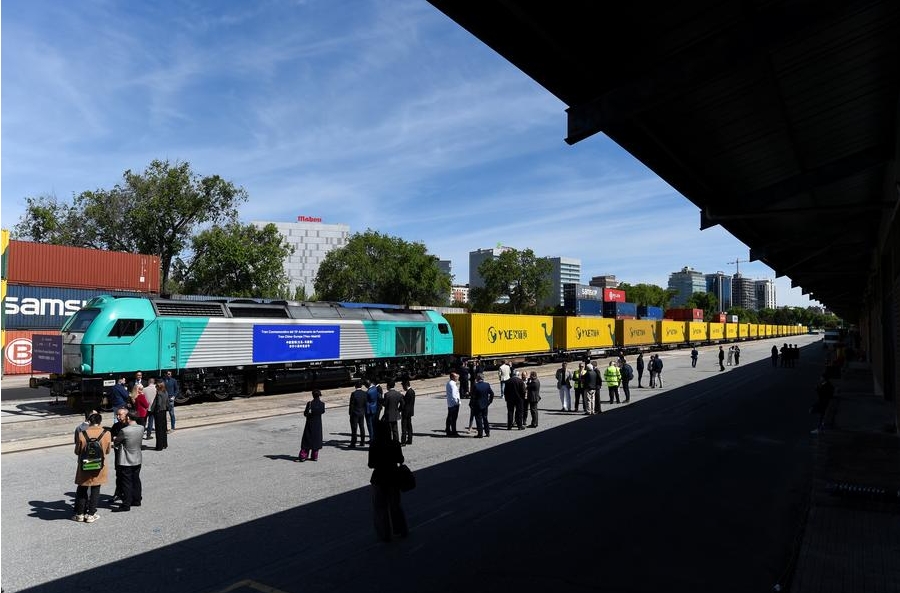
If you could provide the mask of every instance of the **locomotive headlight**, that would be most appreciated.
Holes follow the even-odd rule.
[[[83,363],[80,368],[81,368],[81,373],[84,374],[90,374],[92,370],[90,365],[86,363]]]

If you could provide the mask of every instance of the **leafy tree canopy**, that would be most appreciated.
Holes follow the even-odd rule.
[[[141,174],[127,170],[123,175],[124,181],[113,188],[85,191],[73,197],[72,203],[61,202],[54,196],[26,197],[26,211],[13,230],[17,237],[44,243],[158,255],[161,261],[162,285],[166,290],[173,263],[189,244],[197,229],[202,226],[226,224],[237,220],[237,206],[248,198],[245,191],[216,175],[201,177],[192,172],[189,163],[154,160]]]
[[[685,307],[690,308],[696,308],[703,309],[704,313],[704,319],[708,321],[711,320],[713,315],[718,312],[718,299],[714,294],[706,292],[694,292],[687,300]]]
[[[284,259],[293,253],[293,248],[284,239],[274,224],[268,224],[264,228],[232,222],[225,226],[204,230],[192,238],[193,259],[188,263],[178,259],[175,268],[175,277],[182,285],[181,291],[188,294],[205,294],[240,297],[286,298],[288,290],[288,279],[284,271]]]
[[[536,257],[531,249],[520,250],[508,249],[495,258],[486,259],[479,266],[478,271],[484,282],[484,286],[472,288],[469,293],[473,311],[488,312],[492,311],[516,313],[532,313],[539,312],[539,303],[549,294],[551,287],[550,273],[553,265],[546,259]],[[506,297],[507,303],[496,304],[501,297]]]
[[[662,288],[656,285],[641,283],[634,285],[626,283],[620,283],[617,289],[625,291],[627,301],[632,302],[638,305],[651,306],[665,308],[677,291]]]
[[[314,284],[317,297],[323,300],[411,305],[444,306],[449,302],[451,278],[439,268],[437,256],[428,254],[425,245],[419,242],[409,242],[368,229],[365,233],[353,234],[344,247],[330,251],[320,265]]]

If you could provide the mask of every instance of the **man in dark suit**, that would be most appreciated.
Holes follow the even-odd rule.
[[[484,381],[482,374],[477,374],[475,387],[471,394],[471,406],[475,415],[477,431],[476,439],[481,437],[490,435],[490,426],[488,422],[488,408],[494,397],[494,393],[490,385]]]
[[[110,399],[109,403],[113,410],[116,410],[127,407],[129,402],[129,392],[126,383],[125,377],[120,377],[115,385],[110,392]]]
[[[404,390],[401,424],[401,445],[412,444],[412,438],[413,434],[412,425],[412,418],[414,414],[416,392],[411,388],[409,379],[405,379],[400,383]]]
[[[362,389],[363,384],[362,381],[357,381],[355,385],[355,390],[351,393],[349,403],[349,414],[351,429],[351,437],[350,448],[355,448],[357,440],[357,431],[360,436],[360,444],[364,446],[366,439],[365,421],[366,407],[366,391]]]
[[[403,407],[403,395],[398,392],[395,388],[395,382],[393,379],[386,382],[388,390],[384,396],[384,414],[383,419],[387,420],[391,430],[391,439],[396,442],[400,442],[398,426],[398,422],[401,418],[401,411]]]
[[[523,418],[524,404],[526,396],[526,387],[525,383],[519,375],[515,373],[506,381],[505,394],[505,398],[507,405],[508,414],[507,421],[507,429],[511,430],[514,421],[519,430],[524,430]]]

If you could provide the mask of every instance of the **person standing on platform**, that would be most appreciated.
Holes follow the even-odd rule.
[[[584,388],[583,405],[583,410],[585,415],[593,415],[595,408],[595,401],[598,388],[598,383],[599,377],[594,365],[588,362],[583,379]]]
[[[624,403],[630,403],[630,381],[633,380],[634,374],[632,367],[624,357],[620,368],[621,378],[621,385],[624,396]]]
[[[776,345],[773,345],[771,351],[771,358],[772,368],[777,367],[779,355],[779,353],[778,349]]]
[[[401,418],[403,402],[403,395],[395,389],[396,381],[392,379],[387,381],[386,385],[388,390],[384,396],[384,411],[383,416],[387,421],[391,431],[391,439],[400,443],[399,429],[398,424]]]
[[[140,474],[142,463],[142,444],[143,428],[130,417],[124,407],[116,411],[117,420],[121,427],[113,439],[115,450],[115,464],[117,472],[117,485],[121,503],[113,512],[129,512],[132,506],[141,506],[142,500],[142,486]]]
[[[507,430],[511,430],[514,422],[518,430],[524,430],[523,414],[526,395],[526,386],[523,380],[518,375],[514,374],[507,382],[506,386],[507,424]]]
[[[448,412],[445,424],[445,431],[448,437],[460,437],[457,428],[457,422],[460,405],[460,399],[459,390],[457,382],[458,378],[458,373],[451,372],[445,388]]]
[[[156,431],[155,450],[161,451],[167,448],[167,439],[166,420],[169,398],[164,383],[161,383],[156,386],[155,395],[150,407],[150,412],[153,416],[157,427]]]
[[[578,363],[578,367],[573,373],[574,404],[574,410],[576,413],[579,409],[579,402],[583,400],[584,394],[584,378],[585,372],[582,363]]]
[[[357,381],[355,385],[355,389],[350,395],[348,411],[351,428],[351,437],[350,448],[355,448],[357,441],[357,435],[359,433],[360,445],[365,447],[366,437],[366,430],[365,426],[366,416],[366,391],[364,390],[362,381]]]
[[[134,417],[137,423],[142,426],[142,430],[147,425],[150,414],[150,407],[153,402],[146,397],[144,386],[138,384],[133,390],[131,396],[133,412]],[[145,439],[150,439],[149,434],[144,436]]]
[[[175,430],[176,421],[175,410],[175,399],[180,396],[180,388],[177,379],[173,375],[172,371],[170,369],[163,380],[169,399],[169,405],[168,412],[170,423],[170,432]]]
[[[116,384],[112,389],[110,393],[110,403],[113,410],[118,410],[119,408],[128,407],[129,403],[129,392],[126,383],[126,378],[123,376],[118,379]]]
[[[541,398],[540,393],[540,382],[536,371],[531,371],[526,384],[526,396],[527,404],[531,414],[531,422],[528,427],[537,429],[539,420],[538,411],[538,404]],[[584,409],[587,410],[587,399],[584,399]],[[584,398],[588,397],[587,391],[585,391]],[[523,424],[526,418],[523,414]],[[592,393],[589,397],[593,397]]]
[[[469,399],[470,391],[469,369],[465,363],[459,365],[459,381],[460,395],[461,399]]]
[[[91,414],[88,420],[89,426],[78,433],[75,448],[75,453],[78,457],[78,464],[75,479],[76,488],[75,509],[72,521],[91,523],[98,519],[97,510],[101,486],[108,481],[108,467],[105,462],[105,458],[109,453],[111,445],[111,437],[108,431],[101,426],[102,418],[100,414]],[[100,445],[104,459],[98,468],[86,469],[82,459],[82,454],[87,452],[89,439],[96,439]]]
[[[727,353],[727,366],[732,366],[733,364],[734,350],[734,346],[730,346],[729,350]]]
[[[640,352],[636,360],[636,367],[638,379],[638,388],[642,388],[642,377],[645,369],[645,365],[642,351]]]
[[[409,445],[412,444],[413,434],[412,419],[414,415],[416,394],[408,379],[405,379],[400,383],[404,391],[401,424],[401,444]]]
[[[655,388],[657,385],[657,376],[658,372],[656,367],[657,355],[651,353],[648,365],[648,371],[650,376],[649,383],[649,388]]]
[[[512,370],[509,364],[504,359],[501,364],[498,370],[498,375],[500,387],[500,398],[503,399],[505,398],[505,391],[506,385],[510,378],[511,378]]]
[[[381,395],[379,385],[375,383],[370,383],[367,379],[366,383],[367,405],[365,417],[367,427],[369,434],[369,445],[375,438],[375,424],[378,419]]]
[[[143,389],[144,395],[151,406],[155,399],[157,391],[156,379],[151,377],[148,381],[146,386]],[[152,413],[147,415],[145,427],[146,431],[146,437],[147,439],[151,438],[154,430],[156,417]],[[165,421],[162,426],[162,428],[165,432]]]
[[[735,345],[734,348],[734,356],[735,366],[739,365],[740,357],[740,349],[739,345]]]
[[[562,411],[571,411],[571,396],[572,372],[567,370],[567,363],[563,362],[555,374],[556,380]]]
[[[604,373],[604,379],[608,387],[609,393],[609,403],[620,403],[618,387],[621,381],[621,373],[616,365],[615,361],[610,361],[608,366]]]
[[[699,353],[696,347],[697,346],[693,346],[690,355],[692,368],[696,368],[696,367],[698,360]]]
[[[724,359],[725,361],[725,354],[722,346],[720,344],[718,354],[718,360],[720,368],[720,372],[725,370]]]
[[[303,462],[309,459],[317,462],[319,450],[322,450],[323,442],[322,416],[325,411],[325,405],[321,400],[322,394],[320,390],[316,389],[312,391],[313,399],[307,403],[303,413],[306,420],[301,439],[300,451],[296,461]],[[387,432],[380,437],[384,440],[388,440]]]
[[[376,534],[382,541],[389,542],[394,536],[407,537],[409,529],[401,503],[401,494],[396,479],[398,466],[405,461],[400,443],[382,437],[371,443],[368,458],[368,467],[373,469],[370,481],[372,489],[373,515]],[[390,431],[384,420],[379,420],[378,433],[384,435]]]
[[[471,405],[475,418],[477,433],[476,438],[490,437],[490,427],[488,419],[488,409],[493,400],[495,395],[490,385],[484,379],[483,375],[480,374],[476,376],[476,384],[471,395]]]

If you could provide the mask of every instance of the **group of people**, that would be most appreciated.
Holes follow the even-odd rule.
[[[177,381],[169,370],[162,380],[151,378],[145,384],[142,372],[137,372],[129,387],[125,377],[120,377],[110,392],[109,401],[114,411],[116,422],[109,428],[101,427],[102,415],[96,410],[86,411],[84,421],[74,430],[75,454],[79,457],[75,480],[76,486],[75,513],[72,520],[89,523],[98,520],[97,509],[101,486],[108,481],[107,455],[114,449],[115,485],[113,501],[120,503],[112,512],[127,512],[134,506],[141,506],[142,490],[140,475],[142,460],[143,439],[151,438],[154,420],[156,427],[155,450],[161,451],[167,448],[166,415],[170,416],[171,430],[175,429],[174,402],[179,390]]]
[[[796,363],[799,358],[800,349],[796,344],[790,345],[785,342],[780,349],[774,344],[771,351],[771,359],[773,367],[778,366],[780,361],[780,366],[785,367],[792,368],[796,366]]]
[[[739,345],[732,345],[727,352],[727,366],[738,365],[740,364],[740,355],[741,351]],[[720,344],[718,354],[718,361],[720,368],[720,372],[725,370],[726,353],[722,345]],[[695,347],[694,351],[696,351]]]

